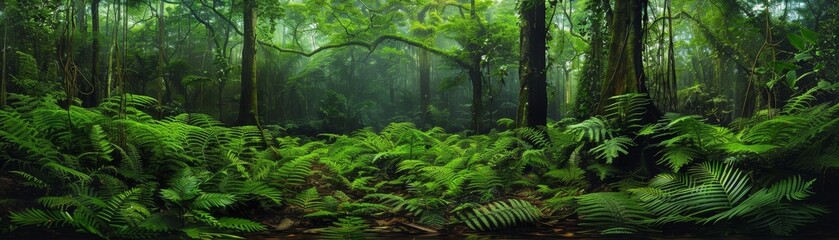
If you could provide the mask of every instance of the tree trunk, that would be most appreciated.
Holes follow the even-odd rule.
[[[255,59],[256,57],[256,37],[255,33],[256,11],[256,0],[244,0],[244,40],[242,52],[241,91],[239,113],[237,123],[240,125],[249,125],[256,124],[258,114],[257,107],[257,84]]]
[[[163,92],[159,90],[165,89],[168,99],[166,100],[171,100],[171,89],[167,86],[166,81],[164,77],[165,57],[164,34],[165,25],[164,14],[164,0],[158,0],[157,26],[158,50],[158,64],[157,69],[158,93],[157,99],[159,104],[164,104]],[[162,107],[160,110],[162,111]]]
[[[86,17],[85,10],[85,3],[84,5],[85,0],[77,0],[75,1],[76,7],[76,20],[75,18],[76,26],[76,30],[82,33],[86,32],[86,26],[87,28],[86,22],[85,15]]]
[[[602,114],[609,98],[615,96],[631,93],[648,93],[646,86],[646,76],[644,72],[642,55],[643,49],[644,30],[642,27],[644,14],[647,4],[647,0],[620,0],[615,2],[615,7],[611,22],[611,31],[612,37],[602,93],[598,107],[598,112]],[[642,136],[634,139],[636,146],[629,150],[629,154],[623,156],[614,163],[616,167],[628,172],[638,170],[641,175],[652,176],[655,172],[655,162],[653,156],[657,153],[653,149],[642,147],[648,145],[651,140],[648,136]],[[645,112],[639,124],[655,123],[662,115],[647,94],[647,99],[650,100],[645,108]]]
[[[429,53],[424,49],[420,49],[419,56],[419,76],[420,80],[419,84],[420,90],[421,116],[421,125],[423,126],[429,124],[431,124],[430,119],[430,114],[429,110],[430,102],[430,59]]]
[[[629,0],[625,1],[616,1],[611,23],[611,30],[612,40],[610,46],[609,54],[602,93],[598,107],[598,112],[602,113],[610,97],[631,93],[648,93],[646,86],[646,76],[644,72],[642,55],[643,49],[644,30],[642,26],[643,14],[647,5],[647,0]],[[662,114],[651,102],[644,120],[653,121]]]
[[[636,42],[642,42],[640,25],[641,21],[641,12],[634,11],[643,0],[629,0],[625,1],[616,1],[615,6],[612,24],[610,27],[612,39],[610,46],[603,92],[599,106],[600,114],[610,97],[639,91],[639,83],[645,76],[642,68],[635,68],[635,61],[641,59],[634,56],[637,51],[640,57],[640,49],[636,49]]]
[[[520,90],[517,123],[517,127],[529,127],[542,126],[546,125],[547,117],[547,108],[546,59],[545,55],[546,51],[546,35],[545,2],[541,0],[527,0],[522,2],[521,11],[520,50],[520,62],[519,66]]]
[[[482,75],[480,69],[481,68],[470,68],[468,72],[472,85],[472,104],[471,129],[473,132],[473,134],[478,134],[481,130],[481,118],[483,115],[482,97],[483,89]]]
[[[98,105],[100,88],[104,87],[100,85],[99,60],[100,49],[99,34],[100,27],[99,16],[99,6],[100,0],[91,0],[91,19],[92,23],[91,28],[91,64],[90,68],[91,72],[91,80],[90,84],[82,84],[82,89],[85,94],[82,94],[83,106],[88,107],[94,107]]]
[[[591,35],[590,42],[590,48],[587,50],[585,59],[580,76],[578,76],[579,82],[577,86],[577,91],[574,97],[574,105],[572,109],[574,116],[579,119],[585,119],[591,116],[597,109],[598,100],[602,89],[602,83],[604,72],[604,61],[605,55],[603,50],[606,46],[608,39],[604,36],[603,25],[609,26],[611,14],[608,6],[609,0],[595,0],[586,8],[590,13],[590,23],[589,31]]]
[[[2,65],[2,69],[0,69],[0,79],[2,79],[0,83],[0,107],[6,106],[7,90],[6,68],[7,66],[6,60],[7,38],[8,23],[4,20],[4,29],[3,36]]]

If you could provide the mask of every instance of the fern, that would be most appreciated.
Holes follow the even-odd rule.
[[[794,202],[806,199],[811,193],[809,189],[814,181],[805,181],[797,176],[780,181],[767,188],[756,189],[747,174],[737,168],[717,162],[707,162],[691,168],[684,174],[662,174],[653,179],[648,188],[640,188],[629,190],[642,201],[645,208],[659,217],[655,220],[655,224],[664,224],[674,222],[693,222],[701,224],[715,223],[743,219],[748,221],[756,228],[772,229],[777,234],[786,235],[802,225],[814,221],[815,217],[826,212],[823,208],[812,205],[796,203]],[[785,214],[797,215],[793,218],[778,219]],[[790,209],[796,209],[802,212],[790,212]]]
[[[28,173],[19,171],[10,171],[10,173],[13,173],[19,176],[25,180],[24,184],[27,185],[35,187],[39,189],[45,189],[49,187],[49,185],[39,178]]]
[[[662,149],[662,158],[658,160],[659,165],[660,164],[668,165],[674,172],[678,172],[681,168],[689,164],[701,156],[701,152],[693,147],[687,146],[676,145]]]
[[[367,235],[365,232],[369,227],[362,218],[354,217],[343,217],[345,218],[340,218],[337,222],[333,222],[333,226],[328,227],[324,229],[322,233],[325,238],[330,239],[363,239]]]
[[[613,133],[607,122],[600,118],[596,117],[591,118],[577,124],[569,125],[567,131],[575,136],[578,142],[579,141],[585,138],[587,141],[596,143],[608,138],[612,138]]]
[[[289,199],[288,202],[293,205],[307,213],[315,212],[323,209],[323,203],[319,194],[316,188],[313,187],[308,189],[304,190],[299,193],[293,198]]]
[[[627,154],[629,146],[635,146],[635,144],[630,138],[624,137],[613,137],[605,140],[599,145],[591,149],[590,152],[596,154],[597,157],[606,160],[607,164],[611,164],[614,159],[618,157],[622,154]]]
[[[815,87],[797,96],[795,96],[789,99],[783,108],[783,112],[788,115],[797,113],[802,112],[807,110],[812,106],[808,103],[816,101],[815,93],[821,88]]]
[[[224,217],[217,220],[219,227],[242,232],[254,232],[263,231],[267,229],[261,224],[247,219],[235,218]]]
[[[27,209],[19,212],[11,212],[10,218],[13,223],[23,225],[36,225],[50,228],[53,227],[58,227],[72,223],[73,217],[68,212],[62,211],[47,211],[39,209]]]
[[[300,186],[306,182],[306,180],[311,173],[312,164],[315,158],[319,157],[319,154],[315,153],[311,153],[309,154],[295,158],[283,164],[272,174],[271,178],[282,181],[281,188],[289,189]]]
[[[112,143],[108,141],[107,137],[102,129],[100,125],[95,125],[91,127],[90,134],[90,141],[93,146],[94,154],[98,159],[102,159],[108,161],[112,160],[111,154],[114,150],[114,147]]]
[[[464,223],[473,230],[486,231],[495,229],[512,227],[517,225],[536,221],[541,217],[538,209],[530,203],[522,200],[514,199],[507,200],[494,202],[474,209],[460,211],[457,215],[459,220]]]
[[[226,207],[236,202],[236,196],[231,194],[217,193],[202,193],[192,202],[192,206],[196,208],[205,209],[210,209],[220,207]]]
[[[577,211],[583,221],[581,225],[594,227],[600,230],[600,234],[630,234],[650,230],[646,223],[652,218],[652,214],[643,208],[640,202],[632,198],[628,194],[620,192],[602,192],[582,195],[576,198],[579,204]]]
[[[646,112],[647,105],[651,104],[651,100],[647,94],[631,93],[622,95],[610,97],[613,103],[605,107],[606,117],[608,119],[614,120],[619,126],[634,127],[639,127],[638,125]]]

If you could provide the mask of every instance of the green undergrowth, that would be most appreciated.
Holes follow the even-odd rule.
[[[405,222],[435,231],[497,231],[526,226],[549,226],[564,218],[580,218],[582,225],[602,234],[651,233],[669,226],[700,226],[722,232],[764,232],[786,235],[829,211],[811,200],[818,177],[834,173],[839,161],[837,134],[839,104],[810,105],[818,89],[793,99],[785,108],[735,122],[727,127],[709,124],[699,117],[668,114],[656,123],[641,123],[648,97],[638,94],[615,97],[606,114],[581,121],[566,119],[540,129],[516,129],[471,136],[449,133],[440,128],[422,130],[409,123],[394,123],[377,132],[367,128],[348,135],[324,134],[315,139],[282,136],[250,126],[228,127],[204,114],[184,114],[158,119],[143,111],[157,105],[151,97],[131,95],[107,99],[98,108],[60,107],[55,99],[13,95],[12,104],[0,111],[0,145],[3,168],[0,177],[16,182],[28,194],[4,194],[0,200],[4,213],[0,218],[4,234],[38,227],[57,232],[72,231],[107,239],[150,238],[237,238],[247,233],[269,231],[273,219],[290,218],[303,228],[320,229],[324,237],[359,238],[383,219]],[[657,149],[655,170],[661,173],[648,178],[618,164],[624,161],[633,161],[631,152],[651,148]]]

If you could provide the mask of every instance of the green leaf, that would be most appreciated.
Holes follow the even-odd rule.
[[[775,61],[770,63],[771,68],[775,71],[780,72],[786,71],[787,70],[796,69],[800,68],[798,66],[792,63],[784,61]]]
[[[818,88],[823,89],[827,89],[831,88],[831,84],[828,82],[824,80],[822,80],[818,82]]]
[[[794,56],[795,61],[805,61],[813,58],[813,56],[809,53],[799,53]]]
[[[797,82],[798,76],[795,70],[789,70],[785,75],[787,82],[787,84],[790,86],[788,87],[794,88],[795,87]]]
[[[801,37],[809,43],[815,43],[818,39],[817,40],[818,33],[806,28],[802,28],[800,31],[801,33]]]
[[[196,198],[192,205],[195,207],[205,209],[210,209],[216,207],[226,207],[236,202],[236,196],[231,194],[217,193],[204,193]]]
[[[805,40],[801,35],[795,34],[788,34],[788,38],[790,42],[797,50],[801,51],[805,51],[807,47],[807,44]]]

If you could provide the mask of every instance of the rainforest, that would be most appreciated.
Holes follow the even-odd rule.
[[[481,239],[634,238],[827,238],[839,236],[839,70],[839,3],[833,0],[1,0],[2,48],[0,102],[0,239]]]

